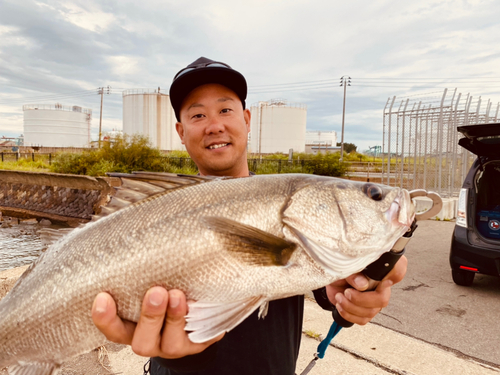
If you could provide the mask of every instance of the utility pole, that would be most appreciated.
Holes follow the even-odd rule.
[[[341,140],[341,152],[340,159],[341,163],[343,161],[344,145],[344,133],[345,113],[346,94],[346,90],[347,86],[351,86],[351,78],[348,76],[343,75],[340,79],[340,84],[341,88],[342,86],[344,87],[343,106],[342,123]]]
[[[110,94],[110,91],[111,87],[109,86],[105,87],[107,88],[101,87],[99,87],[98,90],[98,94],[102,95],[101,96],[100,113],[99,132],[98,146],[99,150],[101,148],[102,128],[102,120],[103,100],[103,96],[105,88],[107,90],[106,94]]]

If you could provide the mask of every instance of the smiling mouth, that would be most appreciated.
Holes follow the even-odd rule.
[[[220,143],[222,144],[217,144],[211,145],[206,148],[210,149],[216,149],[227,146],[228,145],[230,144],[228,143]]]

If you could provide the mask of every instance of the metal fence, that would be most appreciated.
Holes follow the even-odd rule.
[[[389,98],[384,108],[383,119],[382,182],[388,185],[402,187],[408,189],[422,189],[431,190],[448,197],[457,195],[468,170],[474,159],[474,155],[458,146],[458,141],[461,135],[457,131],[457,127],[466,125],[498,122],[500,103],[492,111],[492,104],[489,99],[486,104],[480,97],[476,99],[469,94],[463,95],[455,90],[449,93],[446,88],[440,97],[415,98],[405,97],[396,103],[396,96]]]
[[[28,152],[30,153],[22,152],[0,152],[0,162],[18,161],[23,159],[35,162],[36,161],[44,161],[50,165],[52,161],[52,153],[40,153]]]

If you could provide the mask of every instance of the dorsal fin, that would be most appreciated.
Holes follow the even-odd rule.
[[[39,230],[38,229],[37,235],[38,234],[43,245],[47,246],[47,247],[58,241],[75,229],[73,228],[63,228],[57,229],[47,228],[43,228]]]
[[[109,177],[117,178],[120,182],[120,186],[114,188],[115,193],[111,198],[108,204],[100,207],[100,211],[91,218],[94,221],[111,214],[132,204],[158,194],[162,194],[196,184],[212,181],[216,179],[226,179],[226,177],[202,176],[155,172],[141,172],[125,173],[107,173]]]

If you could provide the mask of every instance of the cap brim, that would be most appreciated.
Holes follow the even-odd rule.
[[[175,79],[170,88],[170,99],[177,118],[180,122],[180,110],[183,102],[190,92],[201,85],[213,83],[220,84],[234,91],[243,103],[246,99],[247,91],[247,86],[246,81],[242,74],[230,68],[214,67],[205,67],[188,72]]]

